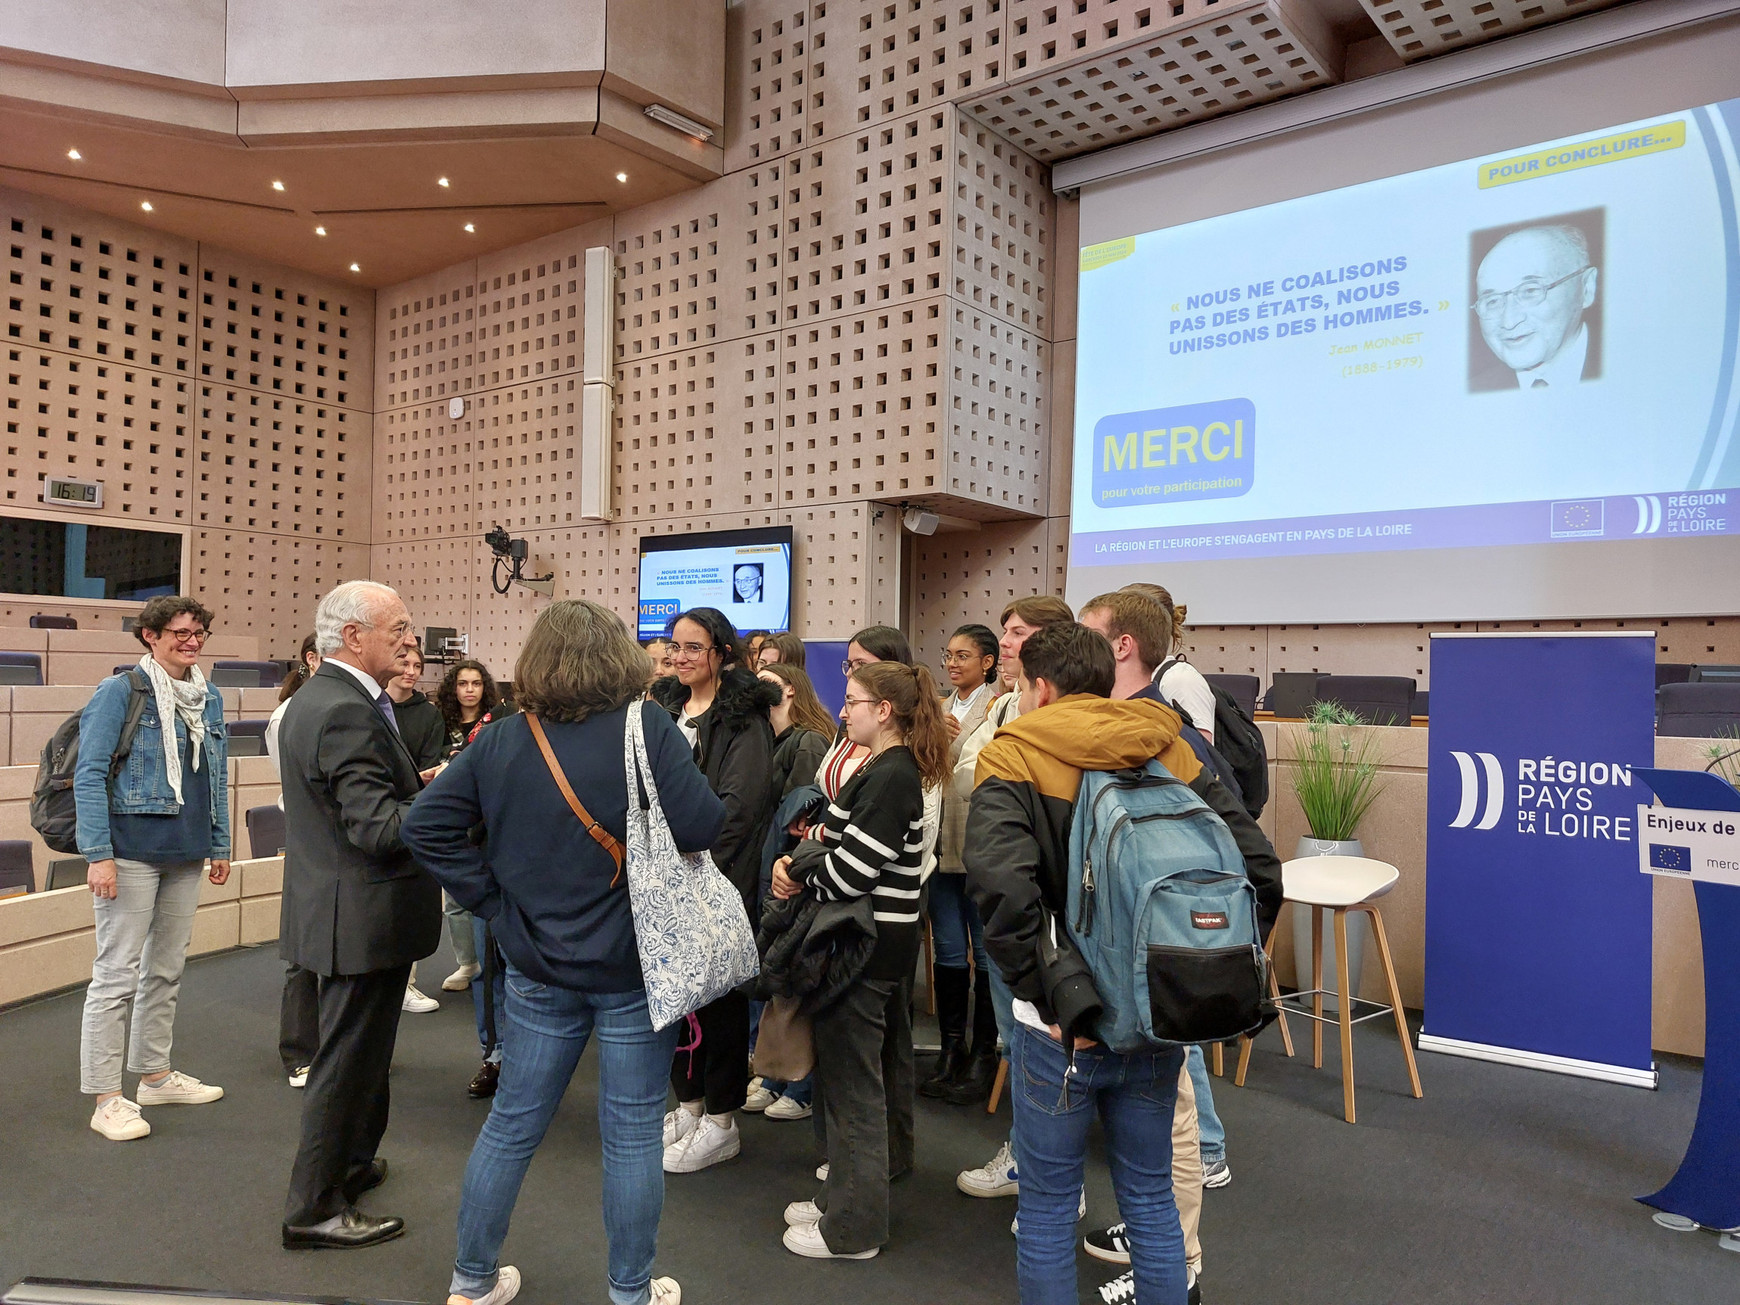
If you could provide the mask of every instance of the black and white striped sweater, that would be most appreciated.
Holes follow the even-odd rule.
[[[911,751],[903,745],[887,749],[858,770],[824,812],[818,835],[827,852],[811,873],[811,883],[822,900],[839,901],[871,894],[879,942],[865,975],[874,978],[900,978],[910,973],[917,956],[921,876],[924,848],[924,804],[921,777]]]

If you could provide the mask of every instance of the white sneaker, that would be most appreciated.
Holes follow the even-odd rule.
[[[514,1266],[500,1266],[497,1284],[488,1292],[475,1298],[450,1293],[447,1299],[449,1305],[484,1305],[506,1305],[516,1297],[521,1285],[520,1273]]]
[[[220,1087],[204,1084],[200,1080],[173,1069],[164,1079],[154,1085],[141,1080],[137,1093],[138,1105],[203,1104],[222,1099],[225,1091]]]
[[[293,1088],[300,1089],[305,1088],[309,1072],[311,1067],[305,1065],[296,1070],[288,1076],[288,1084]]]
[[[109,1140],[116,1141],[136,1140],[149,1135],[151,1127],[142,1117],[138,1105],[122,1096],[115,1096],[96,1108],[91,1118],[90,1127]]]
[[[1018,1173],[1010,1142],[1005,1141],[991,1161],[981,1168],[962,1171],[957,1177],[957,1189],[970,1196],[988,1198],[1017,1195],[1019,1191]]]
[[[747,1095],[743,1110],[749,1113],[762,1113],[782,1099],[776,1094],[756,1080],[752,1085]]]
[[[1133,1269],[1104,1284],[1097,1290],[1103,1305],[1132,1305],[1136,1298]],[[1194,1303],[1201,1301],[1197,1289],[1197,1275],[1186,1266],[1188,1300]]]
[[[680,1105],[675,1109],[666,1113],[663,1124],[663,1146],[668,1149],[686,1137],[698,1127],[702,1115],[689,1111]]]
[[[781,1096],[766,1108],[765,1118],[778,1121],[796,1121],[810,1118],[812,1114],[812,1105],[798,1102],[789,1097]]]
[[[1223,1158],[1204,1165],[1203,1186],[1207,1189],[1220,1189],[1230,1185],[1232,1178],[1227,1161]]]
[[[828,1179],[830,1168],[829,1162],[824,1162],[815,1169],[815,1176],[818,1181],[825,1183]]]
[[[819,1223],[788,1226],[782,1240],[786,1248],[794,1253],[809,1258],[830,1259],[865,1260],[877,1257],[880,1248],[874,1247],[864,1251],[852,1253],[835,1253],[828,1248],[819,1228]]]
[[[741,1149],[740,1132],[734,1118],[725,1126],[720,1126],[711,1117],[703,1115],[698,1125],[686,1136],[665,1151],[662,1164],[666,1173],[687,1173],[696,1172],[739,1155]]]
[[[785,1223],[792,1227],[820,1222],[823,1213],[812,1200],[789,1203],[784,1212]]]
[[[402,1004],[402,1010],[407,1013],[428,1013],[439,1009],[439,1002],[425,995],[414,985],[407,985]]]
[[[469,988],[470,984],[481,972],[481,966],[477,964],[460,966],[442,981],[441,989],[450,992],[462,992]]]
[[[651,1279],[649,1285],[651,1293],[649,1305],[681,1305],[681,1289],[674,1279],[667,1277]]]

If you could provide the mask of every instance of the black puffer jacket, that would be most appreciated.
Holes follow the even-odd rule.
[[[725,822],[711,850],[716,866],[740,891],[751,920],[759,875],[761,850],[779,793],[772,784],[773,733],[768,711],[781,700],[781,690],[738,667],[730,667],[721,677],[713,705],[701,718],[695,757],[711,788],[726,806]],[[652,685],[652,696],[678,720],[691,692],[675,676],[658,678]]]
[[[755,995],[764,1000],[779,996],[797,998],[801,1013],[813,1016],[829,1009],[864,973],[876,948],[877,931],[870,894],[840,902],[822,903],[812,891],[805,891],[789,899],[769,901],[756,941],[763,958]]]

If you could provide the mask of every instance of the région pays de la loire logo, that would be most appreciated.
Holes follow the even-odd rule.
[[[1632,766],[1616,762],[1563,760],[1555,757],[1523,758],[1514,762],[1516,779],[1507,796],[1506,765],[1491,751],[1450,751],[1458,770],[1459,802],[1448,828],[1492,831],[1503,821],[1508,801],[1519,834],[1631,842],[1636,808],[1629,791],[1632,785]]]

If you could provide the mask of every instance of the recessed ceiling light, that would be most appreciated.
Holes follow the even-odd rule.
[[[438,178],[437,184],[444,188],[450,187],[450,182],[448,178],[444,176]]]
[[[82,153],[76,148],[71,148],[67,153],[67,157],[72,160],[77,161],[82,160]]]
[[[624,172],[618,172],[615,179],[620,183],[626,183],[628,180],[628,175]]]
[[[314,229],[315,235],[323,237],[327,235],[327,229],[323,226],[316,226]]]
[[[354,273],[360,272],[360,268],[359,264],[353,262],[353,263],[349,265],[349,270]]]
[[[467,233],[475,233],[475,225],[472,223],[465,223],[463,229]]]
[[[279,192],[283,192],[285,189],[284,183],[280,180],[273,180],[271,184],[272,189]]]
[[[154,211],[154,205],[149,201],[141,201],[141,210],[148,212]]]

